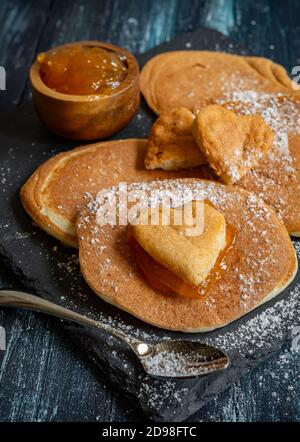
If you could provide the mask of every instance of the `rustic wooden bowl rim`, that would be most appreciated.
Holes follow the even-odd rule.
[[[139,74],[139,67],[136,59],[133,54],[122,48],[112,44],[93,40],[91,41],[83,41],[73,42],[58,46],[53,49],[77,45],[102,47],[122,54],[126,57],[128,65],[128,73],[126,77],[122,82],[121,85],[116,92],[109,95],[99,94],[82,95],[68,94],[58,92],[48,87],[42,80],[40,74],[40,67],[37,60],[33,63],[30,69],[30,79],[32,86],[42,94],[54,99],[73,102],[96,102],[109,100],[127,91],[135,82]]]

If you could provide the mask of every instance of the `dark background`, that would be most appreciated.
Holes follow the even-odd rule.
[[[87,39],[97,39],[116,43],[136,53],[143,52],[160,43],[171,39],[177,34],[204,26],[210,27],[222,32],[235,40],[255,54],[271,58],[284,65],[290,72],[292,67],[300,64],[300,0],[294,0],[201,0],[37,0],[1,0],[0,15],[0,65],[5,67],[7,74],[7,91],[0,91],[0,105],[20,104],[29,97],[27,77],[28,70],[37,53],[64,42]],[[94,371],[75,346],[63,335],[58,321],[37,314],[2,309],[0,313],[0,325],[5,326],[7,335],[7,350],[0,353],[0,421],[124,421],[141,419],[140,413],[110,386],[102,381],[101,373]],[[198,421],[300,421],[300,400],[299,357],[284,347],[279,354],[236,383],[226,392],[220,395],[190,420]],[[0,262],[0,287],[15,286],[13,277],[2,267]]]

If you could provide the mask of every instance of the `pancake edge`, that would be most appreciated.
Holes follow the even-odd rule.
[[[162,330],[167,330],[172,332],[193,333],[204,333],[212,331],[218,329],[222,328],[234,322],[242,317],[247,315],[251,312],[265,303],[271,300],[277,296],[285,290],[292,282],[296,276],[298,269],[298,262],[297,255],[294,249],[294,256],[295,260],[293,273],[289,279],[282,282],[277,286],[263,299],[250,310],[243,314],[226,323],[210,327],[204,327],[188,329],[174,328],[170,329],[170,328],[163,327],[152,322],[146,321],[141,317],[133,313],[116,302],[112,302],[111,298],[109,298],[102,293],[97,292],[92,285],[85,276],[83,269],[81,265],[81,261],[79,258],[81,272],[86,282],[95,294],[101,298],[104,301],[140,320],[143,322]]]
[[[229,55],[234,57],[243,58],[252,68],[258,72],[254,64],[258,62],[271,65],[273,68],[272,78],[268,79],[274,82],[286,89],[290,90],[290,94],[295,92],[291,87],[292,80],[283,66],[266,57],[250,56],[237,54],[225,53],[219,51],[203,50],[197,50],[195,49],[190,51],[182,49],[182,50],[167,51],[156,55],[149,59],[143,66],[140,73],[140,90],[149,108],[158,116],[162,113],[155,101],[150,85],[151,79],[150,80],[152,67],[159,59],[163,59],[167,55],[185,53],[189,52],[214,53],[218,55],[221,54]],[[289,91],[283,91],[287,93]],[[298,95],[296,91],[295,95]],[[259,74],[262,75],[261,71]]]
[[[61,241],[63,245],[74,248],[78,248],[78,244],[75,225],[72,225],[68,219],[60,214],[57,215],[62,219],[61,224],[54,218],[57,213],[52,207],[52,212],[43,199],[42,193],[44,188],[51,182],[51,177],[55,171],[60,166],[62,162],[80,154],[86,150],[90,149],[101,148],[101,144],[126,142],[130,141],[143,140],[147,142],[145,138],[129,138],[121,140],[102,141],[75,148],[58,154],[48,159],[38,167],[35,170],[23,185],[20,190],[20,196],[22,204],[25,210],[35,223],[43,230],[50,235]],[[69,226],[70,231],[62,227],[62,223]]]
[[[222,328],[234,322],[242,317],[247,315],[257,309],[257,308],[270,301],[280,294],[292,283],[296,276],[298,271],[298,260],[296,252],[294,248],[294,256],[295,260],[294,264],[295,266],[291,277],[286,280],[277,286],[263,299],[251,309],[246,313],[237,317],[233,320],[216,327],[211,327],[196,329],[187,329],[181,331],[188,333],[199,333],[212,331],[217,329]]]

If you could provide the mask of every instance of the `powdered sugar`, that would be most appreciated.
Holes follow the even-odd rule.
[[[260,114],[268,125],[273,129],[275,137],[273,146],[260,161],[258,165],[252,169],[238,181],[238,185],[259,195],[275,210],[286,226],[289,231],[295,231],[295,225],[299,225],[299,215],[300,191],[299,160],[295,153],[296,143],[294,136],[300,133],[300,122],[299,101],[291,97],[280,94],[260,94],[250,90],[238,91],[225,93],[223,99],[218,100],[218,103],[223,105],[230,109],[246,115]]]
[[[238,111],[242,114],[247,115],[259,114],[273,130],[275,135],[274,148],[269,154],[275,156],[275,151],[280,153],[281,157],[280,161],[284,160],[287,164],[282,166],[288,166],[290,171],[294,171],[292,164],[292,158],[289,151],[288,140],[288,133],[300,133],[300,116],[296,104],[281,94],[272,95],[270,94],[260,94],[255,91],[237,91],[225,93],[225,98],[216,101],[219,104],[224,104],[227,108]]]
[[[194,336],[198,340],[220,348],[228,353],[234,365],[235,361],[248,360],[253,356],[261,355],[266,356],[274,351],[280,343],[290,337],[292,332],[299,324],[300,292],[300,286],[298,283],[286,297],[263,309],[255,312],[234,323],[228,328],[218,330],[209,335]],[[244,214],[244,219],[235,218],[233,211],[231,216],[237,225],[246,221],[249,234],[252,238],[257,238],[256,224],[255,219],[262,220],[265,224],[265,228],[259,232],[259,240],[264,246],[258,260],[249,254],[245,258],[245,262],[251,270],[246,279],[244,273],[237,265],[235,270],[237,279],[240,283],[241,295],[241,301],[247,309],[252,296],[263,278],[269,278],[263,271],[265,259],[272,264],[273,256],[271,250],[273,246],[270,240],[270,230],[274,229],[269,221],[270,211],[259,197],[253,194],[246,194],[247,210]],[[140,396],[149,401],[149,405],[156,407],[165,406],[176,391],[179,402],[184,403],[187,397],[187,391],[179,389],[175,382],[171,381],[164,382],[151,380],[145,375],[140,376]],[[221,210],[241,203],[245,196],[238,191],[232,194],[227,193],[225,186],[194,181],[191,185],[191,189],[195,192],[193,196],[202,199],[208,199]],[[134,183],[128,187],[138,192],[142,190],[146,192],[152,187],[170,192],[183,189],[185,184],[179,180],[175,181],[159,181],[152,183]],[[101,193],[89,203],[89,210],[84,215],[89,219],[91,215],[99,210],[105,193],[109,200],[114,196],[118,195],[119,188],[116,186],[106,191]],[[110,318],[116,326],[126,330],[134,336],[138,336],[140,331],[137,327],[126,327],[125,324]],[[151,337],[144,336],[144,340],[171,339],[170,333],[157,332],[153,330]],[[175,357],[169,364],[173,371],[179,368],[178,361]],[[160,201],[157,193],[149,203],[151,207]],[[215,305],[214,299],[209,299],[209,308],[214,309]],[[116,274],[115,286],[119,288],[119,275]],[[94,226],[97,232],[104,228],[99,224]],[[135,275],[122,275],[127,281]],[[105,261],[105,255],[100,264],[111,266]],[[295,240],[295,246],[300,254],[299,243]],[[99,273],[99,278],[104,278],[107,268],[103,274]],[[80,222],[85,224],[84,217]],[[83,228],[81,234],[85,234]],[[105,248],[101,254],[105,253]],[[161,363],[158,359],[157,364]],[[98,244],[102,246],[107,244]],[[118,247],[122,245],[122,241]]]
[[[142,204],[146,207],[157,207],[166,195],[170,198],[170,204],[177,205],[182,205],[182,201],[187,202],[194,200],[208,200],[220,210],[227,213],[227,221],[251,240],[252,245],[247,244],[247,251],[242,253],[243,259],[230,266],[230,271],[228,271],[229,261],[222,262],[222,268],[230,277],[220,280],[214,296],[214,288],[205,303],[208,310],[207,315],[217,310],[218,306],[214,298],[220,291],[229,298],[233,288],[239,292],[240,298],[240,307],[245,313],[256,304],[255,300],[261,285],[265,286],[272,272],[274,278],[274,269],[282,252],[278,248],[279,244],[271,239],[278,233],[277,226],[269,222],[271,212],[260,198],[252,194],[244,193],[239,190],[229,192],[226,187],[213,182],[201,181],[189,182],[188,186],[182,180],[165,180],[148,183],[133,183],[128,186],[128,192],[132,192],[135,197],[141,199]],[[115,186],[102,191],[88,205],[88,210],[81,217],[79,221],[80,240],[90,242],[92,246],[88,252],[97,257],[97,270],[100,283],[99,290],[104,292],[111,289],[116,293],[123,293],[129,283],[138,277],[138,271],[132,262],[133,273],[126,270],[125,275],[120,275],[119,266],[115,259],[109,260],[111,244],[118,240],[117,248],[122,255],[129,256],[130,252],[124,235],[116,235],[112,232],[119,227],[117,222],[118,212],[114,218],[115,225],[110,218],[104,225],[102,214],[103,208],[110,213],[111,207],[123,200],[120,196],[120,187]],[[90,256],[86,255],[83,266],[87,265]],[[244,208],[236,213],[235,209],[242,206]],[[94,219],[92,214],[95,214],[96,223],[89,220]],[[115,275],[113,279],[106,276],[111,274]],[[105,229],[106,224],[110,225],[109,229]]]
[[[262,358],[273,352],[285,340],[290,341],[289,347],[293,346],[292,342],[297,336],[296,332],[300,324],[299,318],[300,304],[300,285],[298,281],[289,293],[274,303],[245,317],[241,321],[233,323],[229,328],[224,328],[216,331],[211,335],[193,335],[194,340],[205,342],[225,350],[229,355],[233,369],[243,360],[250,360],[260,354]],[[169,380],[165,381],[150,379],[144,374],[139,374],[139,380],[140,384],[139,397],[148,403],[149,407],[156,408],[163,406],[167,408],[172,404],[177,403],[184,406],[190,393],[187,387],[182,388],[174,381]],[[167,340],[174,338],[170,333],[151,328],[151,335],[145,332],[142,327],[129,325],[124,322],[116,311],[113,316],[101,313],[100,308],[94,309],[90,308],[90,316],[109,324],[147,342],[152,342],[158,339]],[[286,377],[279,379],[275,378],[273,382],[284,382],[290,389],[289,399],[293,398],[295,394],[293,387],[294,375],[289,367],[288,362],[290,357],[290,351],[286,350],[274,364],[286,370]],[[68,268],[72,275],[79,271],[78,264],[73,254],[70,259],[62,263],[62,269]],[[76,299],[74,295],[77,284],[75,281],[72,297],[68,296],[68,300],[61,303],[70,308],[76,308]],[[117,360],[123,360],[124,370],[129,370],[128,375],[133,375],[134,368],[127,369],[128,358],[116,353]],[[251,195],[248,199],[248,205],[255,211],[255,205],[259,205],[259,199]],[[261,374],[261,382],[273,375],[269,370]],[[300,242],[296,240],[292,242],[300,258]],[[116,350],[116,342],[115,338],[109,338],[107,343],[111,343],[112,349]],[[219,202],[226,199],[220,190]],[[278,376],[274,368],[274,376]],[[172,362],[176,367],[176,360]],[[260,205],[262,211],[264,206]]]
[[[198,348],[196,343],[192,345],[188,342],[184,344],[181,342],[180,347],[175,350],[161,350],[147,356],[143,361],[143,363],[146,368],[147,372],[154,376],[173,377],[190,377],[208,373],[223,368],[227,365],[226,355],[214,348],[214,349],[200,345]]]

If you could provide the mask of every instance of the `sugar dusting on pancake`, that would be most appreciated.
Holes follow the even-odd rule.
[[[230,110],[218,105],[214,104],[205,107],[199,111],[193,125],[193,134],[199,149],[205,156],[209,164],[224,183],[232,184],[238,181],[250,170],[256,166],[266,153],[272,148],[274,137],[273,132],[261,116],[256,114],[246,115],[238,115]]]
[[[86,203],[88,195],[95,195],[102,188],[106,188],[121,181],[131,182],[136,181],[148,181],[158,179],[196,176],[192,171],[186,170],[177,172],[155,171],[149,171],[144,168],[144,155],[147,141],[143,139],[125,139],[121,140],[106,141],[77,148],[54,156],[37,168],[21,189],[21,199],[24,207],[36,224],[68,246],[77,247],[77,241],[75,227],[76,219],[79,211]],[[199,168],[196,175],[204,178],[207,174]]]
[[[226,221],[235,227],[238,232],[234,248],[226,257],[224,264],[226,271],[220,280],[206,294],[198,299],[182,299],[165,295],[150,287],[141,276],[129,246],[126,240],[126,226],[101,225],[96,221],[103,206],[104,197],[111,201],[118,195],[118,186],[98,194],[97,198],[92,200],[81,214],[78,221],[78,232],[81,269],[85,278],[95,292],[105,300],[149,323],[168,329],[195,332],[211,330],[224,325],[243,315],[257,306],[281,292],[294,277],[296,269],[295,253],[287,232],[273,211],[261,200],[255,196],[233,186],[226,186],[203,180],[171,180],[153,183],[136,183],[129,186],[130,190],[148,192],[155,189],[175,194],[188,190],[193,193],[193,199],[207,199],[224,214]],[[156,195],[151,201],[151,207],[158,203],[159,199]]]
[[[274,149],[284,155],[285,160],[290,164],[292,161],[289,151],[288,140],[288,133],[300,133],[300,100],[295,97],[279,94],[260,94],[249,89],[248,91],[236,91],[225,94],[225,98],[217,100],[217,103],[225,105],[226,107],[244,115],[249,115],[258,114],[263,118],[267,125],[273,129],[275,136],[274,145]]]
[[[142,70],[140,80],[141,90],[148,104],[157,114],[176,107],[184,106],[192,111],[196,111],[205,105],[213,103],[217,98],[223,98],[225,94],[236,90],[238,91],[253,90],[259,93],[293,93],[292,82],[284,68],[268,59],[257,57],[247,57],[211,51],[172,51],[155,56],[146,63]]]
[[[236,184],[254,193],[264,199],[277,213],[283,221],[290,234],[296,236],[300,235],[300,149],[300,98],[293,95],[267,94],[260,94],[251,89],[247,91],[231,92],[226,93],[225,97],[217,100],[217,103],[237,112],[246,115],[260,114],[269,127],[274,131],[275,139],[273,146],[265,156],[261,158],[257,166],[253,168]],[[182,145],[182,158],[185,154],[185,149]],[[177,169],[182,168],[177,162]],[[196,173],[197,162],[194,165]]]
[[[279,216],[284,222],[289,232],[298,236],[300,231],[299,209],[300,205],[300,100],[295,97],[281,95],[259,94],[253,91],[242,91],[227,94],[226,99],[217,101],[228,108],[245,115],[260,114],[268,125],[273,129],[275,136],[273,147],[265,156],[258,165],[246,174],[237,184],[246,189],[253,192],[265,200],[270,206],[274,208]]]
[[[271,364],[267,364],[265,368],[260,374],[258,381],[259,385],[267,382],[271,379],[275,385],[282,383],[287,394],[284,398],[278,396],[274,399],[278,405],[286,401],[291,402],[297,399],[297,390],[294,385],[298,372],[299,349],[294,344],[299,336],[300,283],[296,281],[283,298],[279,297],[269,305],[257,311],[241,323],[239,321],[232,325],[229,330],[225,328],[217,330],[212,334],[206,335],[194,336],[194,339],[220,347],[228,353],[231,359],[249,363],[249,355],[258,354],[266,356],[276,350],[279,340],[286,339],[286,345],[281,351],[278,358]],[[139,379],[139,395],[148,405],[156,409],[175,400],[181,406],[185,406],[190,394],[187,388],[178,388],[178,383],[171,381],[163,381],[155,380],[140,372],[132,360],[130,354],[121,348],[118,341],[111,336],[103,335],[103,342],[111,348],[111,358],[116,364],[120,365],[129,378],[137,375]],[[101,303],[94,308],[86,297],[84,302],[88,304],[90,317],[129,333],[134,337],[150,342],[159,339],[170,340],[171,336],[153,328],[150,335],[138,324],[129,324],[127,318],[120,315],[117,308],[112,316],[102,312]],[[79,273],[77,262],[77,255],[73,254],[71,260],[64,247],[58,243],[55,259],[63,268],[67,267],[67,271],[71,271],[75,278],[71,285],[71,294],[61,298],[61,304],[65,307],[71,309],[78,309],[78,283],[76,277]],[[293,244],[300,259],[300,244],[299,240],[294,240]],[[172,363],[175,372],[178,368],[176,359]],[[239,391],[239,387],[233,394]]]

